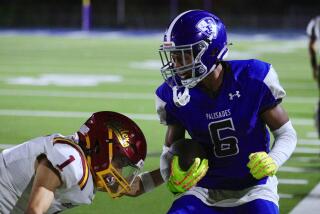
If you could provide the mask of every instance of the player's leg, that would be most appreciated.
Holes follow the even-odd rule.
[[[279,210],[278,206],[274,203],[270,201],[261,199],[257,199],[252,201],[237,207],[236,210],[237,210],[236,213],[251,213],[268,214],[279,214]]]
[[[213,207],[209,206],[204,203],[199,199],[193,195],[185,195],[175,200],[172,205],[168,212],[168,214],[201,214],[205,213],[206,214],[219,214],[223,213],[221,208]]]

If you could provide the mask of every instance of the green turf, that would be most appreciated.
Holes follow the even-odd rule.
[[[0,144],[17,144],[34,137],[58,132],[66,135],[75,132],[86,118],[82,117],[77,118],[18,116],[1,115],[2,110],[14,110],[72,112],[91,112],[103,110],[111,110],[125,113],[156,114],[153,94],[158,84],[163,81],[158,69],[150,67],[135,67],[139,62],[154,61],[160,63],[157,51],[161,37],[125,38],[116,38],[90,37],[76,38],[64,36],[0,36],[0,121],[2,125],[0,132]],[[313,98],[315,102],[291,102],[284,100],[283,104],[291,118],[306,119],[312,120],[317,96],[316,84],[311,78],[311,71],[307,54],[306,41],[284,40],[264,41],[238,40],[232,38],[231,52],[244,52],[254,54],[260,59],[272,63],[279,75],[280,81],[285,88],[289,98]],[[116,200],[112,200],[104,193],[98,193],[93,205],[76,208],[65,213],[165,213],[173,200],[173,196],[163,187],[157,189],[138,198],[130,198],[126,197]],[[46,74],[73,75],[120,75],[124,81],[119,83],[102,83],[95,86],[68,86],[46,85],[41,86],[8,84],[6,80],[19,77],[26,77],[39,78]],[[279,185],[279,192],[283,194],[293,194],[291,199],[280,199],[281,213],[288,213],[320,180],[319,172],[298,173],[278,172],[279,178],[308,179],[308,185]],[[159,167],[159,154],[161,150],[165,131],[165,127],[161,125],[155,120],[148,121],[142,120],[135,120],[143,130],[148,141],[148,156],[146,162],[146,169],[150,170]],[[287,162],[285,166],[303,167],[309,169],[319,169],[319,156],[315,154],[294,154],[292,159]],[[304,125],[295,125],[298,134],[300,139],[308,138],[307,133],[316,131],[312,123]],[[104,93],[117,93],[137,93],[143,97],[129,99],[121,96],[117,98],[103,97]],[[302,162],[294,158],[304,156],[313,158],[312,162]],[[81,97],[71,96],[76,93],[89,96]],[[313,148],[319,148],[319,146],[303,146]],[[67,93],[71,93],[68,97],[62,96]],[[52,92],[56,96],[48,96]],[[93,94],[100,95],[94,98]]]

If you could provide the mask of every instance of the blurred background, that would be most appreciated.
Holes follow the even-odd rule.
[[[166,128],[159,124],[155,109],[154,92],[163,81],[159,71],[161,66],[158,51],[164,31],[169,23],[177,14],[190,9],[206,9],[218,15],[224,22],[227,27],[229,41],[234,44],[230,47],[229,60],[256,58],[271,63],[278,73],[280,82],[288,94],[282,104],[288,113],[298,134],[298,145],[292,157],[278,170],[280,202],[280,212],[284,214],[293,211],[309,214],[308,209],[319,210],[308,205],[313,200],[317,200],[314,205],[320,204],[320,144],[315,127],[314,114],[319,97],[317,83],[313,80],[308,51],[308,38],[305,31],[307,24],[313,16],[320,14],[320,0],[271,0],[267,1],[253,0],[115,0],[0,0],[0,151],[35,137],[55,133],[66,135],[74,133],[92,112],[106,110],[120,112],[127,115],[137,122],[143,131],[148,142],[148,152],[145,167],[145,171],[158,168]],[[120,213],[166,213],[175,197],[163,185],[153,191],[138,198],[123,197],[117,200],[112,200],[104,193],[98,193],[93,205],[75,208],[65,213]]]
[[[245,28],[266,30],[266,28],[279,29],[303,29],[311,17],[319,13],[320,1],[314,0],[270,0],[266,1],[262,0],[244,0],[240,1],[224,0],[121,0],[90,0],[67,0],[69,1],[61,0],[0,0],[0,28],[66,28],[79,29],[82,25],[82,5],[91,4],[91,27],[94,29],[119,28],[124,29],[161,29],[167,25],[169,19],[174,17],[181,12],[190,9],[204,9],[215,12],[219,16],[223,17],[225,24],[231,29]]]

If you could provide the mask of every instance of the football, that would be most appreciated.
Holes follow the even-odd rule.
[[[171,145],[169,149],[169,153],[173,156],[173,155],[177,155],[179,158],[179,164],[180,168],[184,171],[188,170],[193,163],[195,159],[195,158],[199,157],[201,160],[207,158],[208,156],[206,151],[202,145],[198,142],[191,139],[181,139],[177,141],[176,141]]]

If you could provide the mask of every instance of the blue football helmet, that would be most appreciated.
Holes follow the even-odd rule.
[[[189,10],[177,16],[170,24],[163,38],[163,43],[160,47],[159,52],[162,63],[161,72],[164,79],[171,87],[182,88],[192,88],[214,70],[219,62],[225,57],[228,51],[227,44],[227,38],[225,26],[219,18],[211,13],[203,10]],[[176,66],[177,62],[177,58],[180,66]]]

